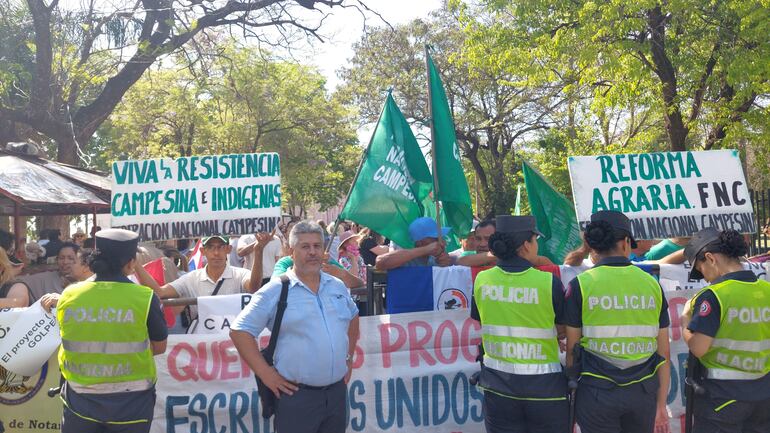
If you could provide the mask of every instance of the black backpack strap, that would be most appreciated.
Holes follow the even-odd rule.
[[[225,279],[221,278],[220,279],[217,283],[211,295],[209,296],[216,296],[221,288],[224,282],[224,280]]]
[[[280,277],[282,285],[280,297],[277,306],[276,314],[268,346],[263,354],[267,362],[272,365],[272,360],[277,342],[282,320],[287,304],[289,284],[289,279],[285,274]]]

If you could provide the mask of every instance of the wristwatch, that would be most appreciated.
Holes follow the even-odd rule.
[[[346,357],[346,362],[352,362],[353,355],[351,354],[347,354]]]

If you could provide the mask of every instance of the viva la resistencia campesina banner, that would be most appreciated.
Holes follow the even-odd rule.
[[[121,161],[112,164],[111,226],[137,232],[143,241],[204,237],[214,235],[239,235],[272,230],[281,220],[281,169],[278,153],[255,153],[250,154],[235,154]]]

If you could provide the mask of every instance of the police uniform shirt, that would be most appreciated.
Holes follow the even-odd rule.
[[[756,380],[703,380],[702,382],[710,397],[718,399],[732,399],[744,401],[760,401],[770,398],[770,374]],[[706,289],[697,296],[694,302],[693,316],[687,328],[691,331],[706,335],[713,338],[719,329],[721,322],[721,304],[712,290]],[[725,274],[710,283],[714,285],[729,280],[745,282],[754,282],[758,279],[752,271],[744,270]]]
[[[583,351],[582,366],[583,371],[588,371],[611,378],[618,383],[629,383],[650,374],[663,359],[657,352],[651,356],[649,360],[639,365],[625,369],[620,369],[586,351]],[[570,327],[577,328],[582,328],[582,294],[579,280],[575,277],[568,285],[565,295],[565,324]],[[606,266],[635,266],[626,258],[621,256],[605,257],[593,267]],[[668,303],[661,287],[662,301],[659,319],[659,328],[666,328],[670,326],[670,319],[668,313]],[[612,382],[603,379],[583,375],[580,382],[589,382],[593,385],[605,387],[615,387]],[[622,288],[618,288],[618,293],[622,293]],[[655,385],[659,382],[655,380]]]
[[[481,386],[494,392],[508,396],[514,396],[518,398],[553,398],[564,397],[567,391],[566,386],[566,377],[563,372],[535,375],[517,375],[483,367],[479,382]],[[560,279],[553,274],[552,281],[552,301],[555,314],[555,323],[561,325],[565,324],[564,307],[564,289]],[[497,265],[507,272],[521,272],[533,267],[531,263],[525,259],[518,257]],[[480,317],[475,298],[472,298],[470,317],[480,322]]]
[[[64,387],[63,396],[67,401],[68,405],[81,414],[95,419],[110,420],[119,420],[130,419],[133,415],[147,411],[148,402],[154,401],[155,387],[141,391],[117,392],[105,394],[97,393],[76,392],[70,387]],[[167,339],[168,335],[167,325],[161,308],[161,304],[158,296],[153,294],[147,320],[148,333],[150,341],[163,341]],[[125,276],[119,275],[99,278],[95,281],[106,281],[135,284]]]

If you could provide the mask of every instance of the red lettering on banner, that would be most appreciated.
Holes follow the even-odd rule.
[[[457,360],[459,353],[460,340],[457,328],[453,322],[448,319],[440,324],[436,331],[435,342],[435,356],[442,364],[452,364]],[[445,331],[449,331],[451,339],[450,344],[450,349],[451,351],[449,357],[445,357],[442,348],[442,338]]]
[[[436,361],[424,347],[424,345],[430,341],[432,336],[432,329],[429,323],[422,321],[413,321],[408,324],[408,328],[410,352],[410,365],[413,367],[417,367],[420,363],[419,358],[422,357],[429,366],[436,365]],[[422,328],[425,332],[423,336],[418,338],[418,328]]]
[[[687,298],[681,297],[673,297],[668,299],[669,311],[669,315],[671,323],[670,329],[671,333],[671,337],[674,342],[682,339],[681,331],[681,323],[679,310],[679,306],[683,306],[687,302]]]
[[[220,377],[223,379],[235,379],[239,378],[239,371],[231,371],[229,368],[231,364],[240,363],[240,358],[236,351],[232,341],[224,341],[219,344],[219,350],[221,353],[222,364]]]
[[[462,354],[467,361],[472,362],[476,362],[476,358],[478,353],[478,346],[481,342],[481,337],[470,338],[471,332],[474,331],[477,333],[481,330],[481,326],[479,322],[468,317],[463,323],[460,337]],[[472,353],[470,348],[475,348],[476,350]]]
[[[167,358],[167,365],[169,373],[175,380],[181,382],[202,380],[207,381],[228,380],[251,377],[252,373],[247,364],[237,354],[231,340],[208,343],[202,342],[198,343],[197,347],[181,342],[174,345]],[[231,364],[240,364],[240,370],[231,368]]]
[[[200,378],[205,381],[212,381],[216,379],[219,368],[221,364],[219,351],[217,349],[218,342],[213,342],[211,345],[211,370],[207,372],[207,367],[209,363],[209,353],[207,345],[203,342],[197,344],[197,371]]]
[[[393,323],[385,323],[378,327],[380,332],[382,353],[382,363],[384,368],[391,368],[391,353],[396,351],[403,346],[407,339],[405,329],[400,325]],[[395,330],[397,334],[395,342],[391,343],[391,330]]]
[[[167,358],[167,365],[170,375],[176,380],[181,382],[182,381],[190,380],[197,381],[198,379],[195,373],[195,357],[196,359],[195,351],[192,346],[186,343],[178,343],[171,350]],[[190,363],[181,367],[181,371],[178,369],[177,360],[182,351],[189,353]]]

